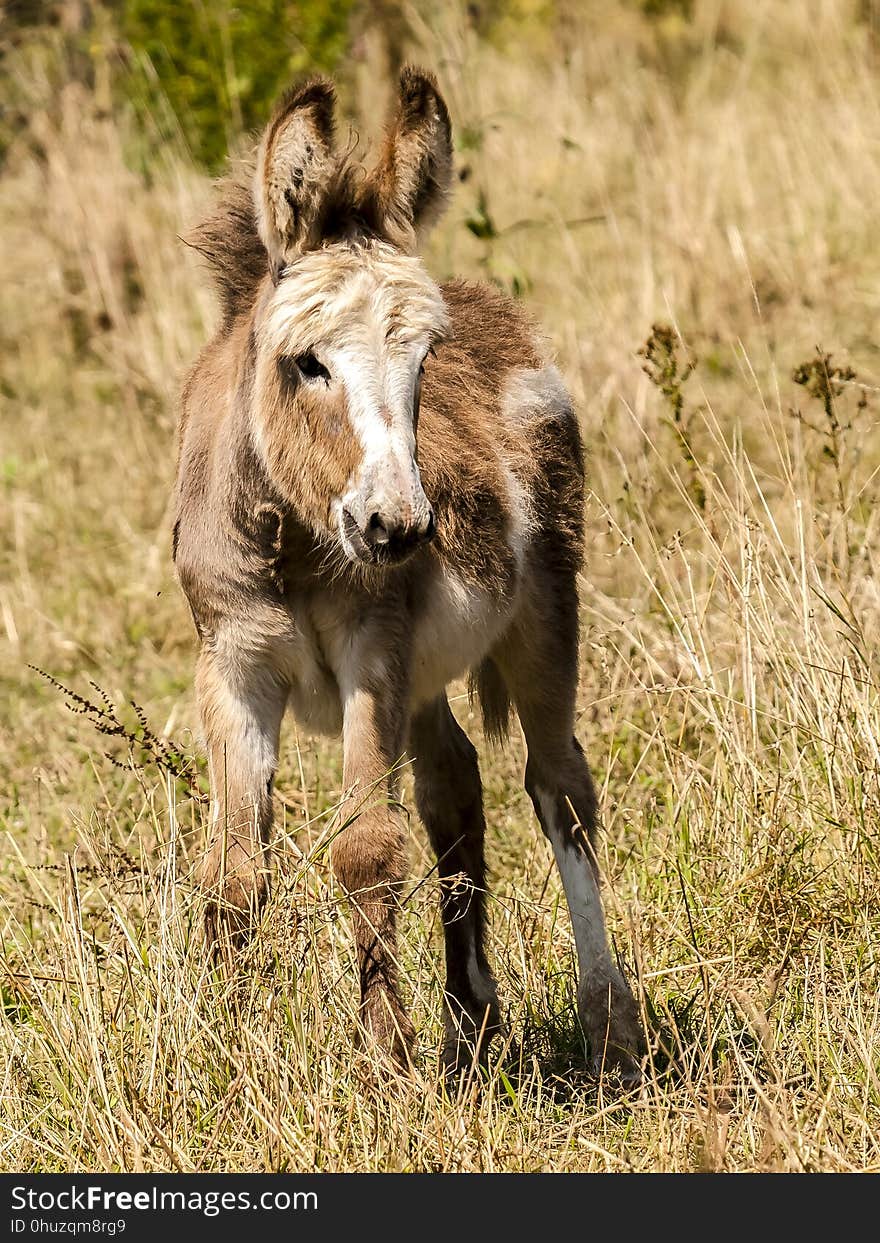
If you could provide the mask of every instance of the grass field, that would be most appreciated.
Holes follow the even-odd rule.
[[[489,833],[491,947],[510,1032],[484,1081],[451,1098],[439,1086],[442,968],[436,882],[422,828],[412,815],[412,891],[403,921],[401,961],[420,1041],[415,1076],[392,1080],[367,1053],[352,1054],[357,978],[345,905],[330,876],[326,850],[341,792],[341,747],[286,729],[277,790],[279,878],[261,930],[233,979],[206,964],[193,870],[205,842],[204,774],[191,686],[195,635],[171,569],[169,515],[178,384],[215,316],[204,270],[178,240],[210,200],[209,179],[172,143],[143,171],[141,130],[108,100],[105,83],[60,82],[52,49],[12,48],[3,73],[23,118],[0,175],[2,237],[0,422],[0,1168],[7,1170],[880,1170],[880,657],[880,533],[877,514],[880,389],[880,44],[870,5],[831,0],[696,0],[693,17],[648,18],[626,3],[576,5],[562,31],[479,38],[451,2],[426,27],[413,15],[414,58],[436,69],[456,123],[461,184],[427,254],[432,272],[492,278],[520,295],[543,324],[579,407],[589,458],[580,735],[600,787],[608,922],[643,1009],[652,1047],[644,1087],[631,1095],[587,1078],[575,1010],[573,941],[559,881],[521,785],[523,744],[490,750],[459,686],[454,707],[480,749]],[[380,50],[367,38],[353,76],[361,142],[376,132]],[[42,668],[100,711],[72,702],[30,667]]]

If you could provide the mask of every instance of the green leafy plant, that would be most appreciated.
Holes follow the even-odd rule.
[[[120,81],[125,92],[151,106],[159,92],[164,98],[183,131],[194,155],[209,168],[218,169],[238,134],[263,124],[277,95],[296,77],[310,72],[333,72],[349,48],[352,17],[358,0],[253,0],[245,6],[222,0],[211,4],[175,3],[171,0],[129,0],[115,5],[120,35],[132,54],[130,72]]]

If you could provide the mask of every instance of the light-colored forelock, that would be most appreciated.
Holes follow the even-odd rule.
[[[405,255],[380,241],[364,245],[337,244],[306,253],[287,268],[270,300],[261,331],[264,346],[275,354],[300,353],[320,347],[338,348],[367,321],[380,322],[389,336],[401,342],[440,339],[449,332],[448,313],[441,294],[418,257]]]

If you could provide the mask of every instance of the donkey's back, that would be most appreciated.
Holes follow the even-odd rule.
[[[526,784],[560,869],[573,921],[580,970],[579,1009],[594,1056],[633,1073],[640,1037],[634,1001],[608,950],[591,842],[597,819],[593,785],[573,730],[578,669],[577,573],[582,547],[583,474],[578,426],[558,371],[546,361],[536,332],[515,304],[490,287],[457,281],[437,287],[414,252],[417,237],[440,211],[452,177],[451,131],[445,106],[430,75],[404,70],[398,108],[377,167],[366,177],[334,150],[331,84],[315,81],[284,98],[260,142],[251,203],[234,187],[196,240],[211,261],[223,296],[224,319],[184,388],[174,556],[201,640],[196,682],[209,759],[214,815],[205,873],[211,937],[230,942],[245,935],[267,893],[272,794],[282,716],[289,706],[307,727],[343,733],[345,787],[354,813],[333,844],[333,866],[351,902],[358,949],[363,1024],[398,1060],[408,1057],[413,1032],[399,993],[394,915],[404,877],[405,825],[397,806],[399,759],[411,756],[418,808],[438,857],[447,963],[445,1059],[451,1069],[468,1063],[500,1024],[496,987],[484,950],[484,818],[476,754],[448,707],[446,686],[469,672],[490,734],[502,739],[514,706],[529,744]]]

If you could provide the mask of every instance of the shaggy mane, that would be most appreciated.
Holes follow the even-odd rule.
[[[268,254],[259,235],[252,186],[255,169],[255,155],[240,170],[218,183],[216,203],[213,212],[182,239],[206,260],[221,303],[224,329],[228,329],[233,321],[252,307],[260,284],[269,271]],[[389,241],[381,222],[379,205],[362,168],[343,157],[328,180],[316,218],[316,233],[325,244],[357,236]]]
[[[228,327],[235,318],[252,306],[258,287],[268,271],[268,256],[258,231],[251,187],[255,162],[253,156],[245,166],[218,183],[216,201],[212,213],[184,237],[184,242],[206,260],[221,303],[224,327]]]

